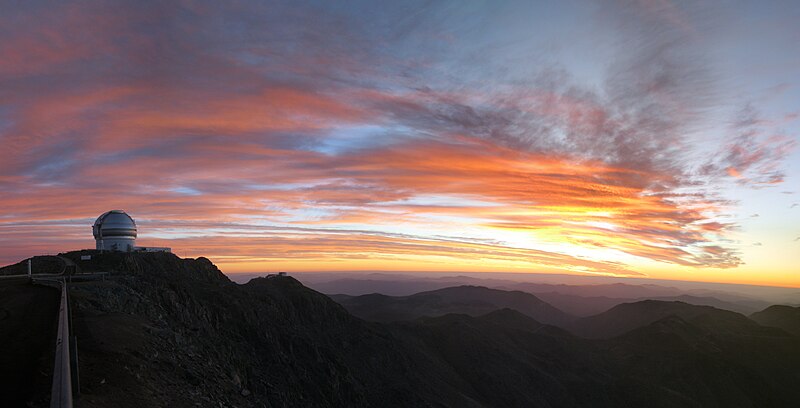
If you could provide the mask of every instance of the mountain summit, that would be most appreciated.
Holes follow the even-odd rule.
[[[74,281],[69,285],[74,333],[78,339],[82,407],[203,406],[236,407],[395,407],[596,407],[789,406],[800,399],[799,383],[800,339],[780,329],[764,327],[736,313],[670,302],[626,304],[594,318],[574,320],[532,295],[468,286],[443,289],[400,298],[373,295],[338,300],[364,303],[404,317],[393,323],[368,322],[350,314],[346,308],[288,276],[259,277],[241,285],[232,282],[206,258],[182,259],[170,253],[113,253],[93,256],[91,261],[81,261],[81,251],[61,255],[78,263],[83,271],[108,271],[105,281]],[[601,335],[609,340],[589,340],[545,323],[559,321],[564,325],[609,326]],[[12,319],[0,319],[1,330]]]

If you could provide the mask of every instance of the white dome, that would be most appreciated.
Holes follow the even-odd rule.
[[[93,226],[93,234],[96,241],[97,250],[126,251],[131,251],[135,246],[135,240],[137,236],[137,230],[135,222],[128,214],[121,210],[113,210],[105,213],[98,217]]]

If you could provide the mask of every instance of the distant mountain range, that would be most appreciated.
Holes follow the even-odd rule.
[[[618,305],[605,312],[592,316],[579,319],[569,323],[569,329],[578,336],[589,338],[610,338],[618,336],[635,329],[646,326],[666,318],[674,317],[691,324],[700,326],[717,334],[727,335],[742,329],[751,329],[759,324],[738,313],[707,306],[699,306],[677,301],[666,301],[646,300],[633,303],[626,303]]]
[[[410,296],[397,297],[375,294],[358,296],[334,295],[330,297],[343,306],[352,314],[366,320],[385,322],[411,320],[421,317],[433,317],[453,313],[479,316],[504,308],[512,309],[544,323],[562,325],[575,318],[528,293],[520,291],[505,291],[476,286],[459,286],[414,294]]]
[[[392,296],[407,296],[417,293],[464,285],[489,287],[489,288],[530,293],[568,314],[583,317],[600,313],[620,304],[646,300],[680,301],[691,304],[711,306],[744,314],[750,314],[763,309],[771,304],[766,301],[745,296],[738,293],[704,289],[690,289],[686,290],[667,286],[648,284],[626,284],[622,283],[579,285],[522,282],[500,279],[481,279],[463,276],[432,278],[371,274],[362,279],[350,278],[319,282],[306,282],[310,287],[323,293],[334,295],[344,294],[353,296],[376,293]],[[800,293],[795,300],[800,303]]]
[[[409,407],[791,407],[800,401],[800,338],[786,330],[797,324],[796,313],[770,308],[753,317],[779,327],[768,327],[735,312],[673,301],[639,301],[617,305],[595,316],[575,318],[529,293],[472,286],[450,287],[405,296],[334,296],[344,306],[288,277],[257,278],[241,285],[233,283],[206,259],[181,259],[169,253],[105,254],[83,268],[101,267],[110,273],[105,281],[74,283],[70,290],[81,368],[81,407],[203,406],[236,407]],[[63,255],[80,262],[80,251]],[[0,322],[0,328],[11,319],[24,314],[12,314]]]
[[[424,317],[436,317],[452,313],[479,316],[501,309],[512,309],[539,322],[559,326],[584,338],[611,338],[671,316],[708,327],[722,327],[727,323],[733,326],[757,325],[757,323],[738,313],[702,304],[731,305],[714,298],[704,298],[685,295],[617,304],[606,311],[589,317],[577,318],[562,311],[532,294],[520,291],[508,291],[477,286],[458,286],[413,294],[409,296],[392,296],[373,294],[357,296],[341,295],[330,295],[333,299],[346,308],[351,314],[366,320],[380,322],[408,321]],[[763,311],[753,314],[754,319],[768,326],[781,328],[792,333],[796,328],[791,325],[800,321],[800,309],[786,306],[772,306]],[[560,295],[560,301],[571,298],[588,299],[569,295]]]

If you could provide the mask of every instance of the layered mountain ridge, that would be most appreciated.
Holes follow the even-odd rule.
[[[800,338],[780,328],[765,327],[737,313],[676,302],[637,302],[613,308],[601,316],[575,319],[530,294],[471,287],[449,288],[399,300],[375,297],[401,318],[388,323],[365,321],[349,313],[348,309],[290,277],[257,278],[241,285],[232,282],[205,258],[183,259],[167,253],[130,253],[98,256],[81,268],[110,272],[105,281],[73,282],[70,290],[81,365],[81,407],[197,406],[242,407],[343,406],[534,407],[594,407],[789,406],[800,399],[800,374],[794,369],[800,362]],[[576,335],[587,328],[602,327],[598,335]],[[63,254],[79,263],[81,251]],[[606,328],[597,321],[614,322]]]
[[[411,320],[424,316],[433,317],[453,313],[459,313],[474,316],[484,315],[496,310],[507,308],[516,310],[542,323],[562,325],[576,319],[531,294],[520,291],[506,291],[477,286],[464,285],[423,292],[408,296],[395,297],[378,294],[373,294],[358,296],[334,295],[330,296],[354,315],[366,320],[384,322]]]

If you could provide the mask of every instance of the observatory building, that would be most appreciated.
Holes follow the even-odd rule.
[[[93,226],[93,234],[96,241],[96,250],[125,251],[129,252],[134,250],[137,234],[137,230],[135,222],[128,214],[121,210],[113,210],[100,215],[95,222]]]
[[[158,252],[170,252],[170,248],[158,247],[139,247],[135,246],[137,234],[137,229],[135,221],[128,214],[121,210],[112,210],[102,214],[98,217],[93,225],[93,234],[96,241],[96,249],[103,251],[117,251],[128,252],[135,251]]]

